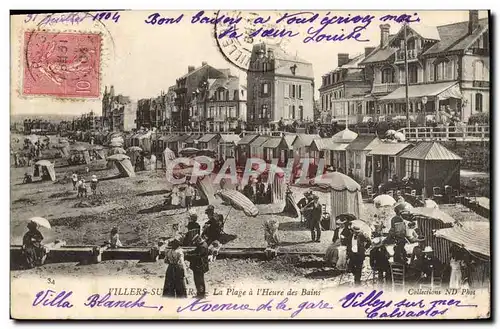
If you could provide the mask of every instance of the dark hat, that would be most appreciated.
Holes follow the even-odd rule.
[[[417,237],[414,241],[419,242],[425,241],[425,237],[421,235]]]
[[[342,213],[344,214],[340,214],[336,216],[336,219],[338,219],[342,218],[346,220],[346,222],[350,222],[357,219],[355,215],[348,213]]]
[[[215,210],[215,209],[213,205],[208,205],[205,211],[205,213],[207,213],[214,212]]]
[[[176,238],[172,239],[168,244],[168,246],[173,249],[174,249],[180,246],[181,244],[181,242]]]
[[[411,220],[408,224],[409,229],[410,228],[412,228],[416,227],[416,222],[412,221]]]
[[[372,245],[373,247],[377,247],[382,246],[383,242],[383,239],[381,237],[377,237],[372,240]]]
[[[196,221],[198,217],[196,213],[190,213],[189,215],[189,219],[192,221]]]
[[[39,226],[38,225],[36,222],[30,221],[29,223],[28,221],[27,227],[30,229],[35,229]]]
[[[361,232],[361,228],[359,226],[355,225],[352,227],[352,230],[355,232],[359,232],[357,233]]]
[[[347,221],[345,217],[340,217],[340,219],[337,215],[336,222],[338,224],[345,224]]]

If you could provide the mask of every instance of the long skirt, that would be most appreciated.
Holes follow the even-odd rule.
[[[345,270],[347,266],[347,247],[345,246],[339,246],[338,249],[338,258],[336,267],[340,270]]]
[[[183,298],[187,297],[187,292],[184,274],[182,269],[179,265],[175,265],[169,264],[167,268],[166,273],[163,290],[163,297],[178,298]]]
[[[40,247],[33,246],[29,246],[24,250],[24,254],[26,262],[26,266],[29,268],[33,268],[41,265],[44,254],[44,249]]]

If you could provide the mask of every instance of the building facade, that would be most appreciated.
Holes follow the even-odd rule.
[[[439,117],[439,111],[448,108],[459,116],[462,121],[467,121],[472,114],[489,111],[489,89],[490,51],[488,18],[479,19],[478,10],[470,10],[468,21],[434,27],[424,27],[417,24],[402,26],[394,35],[390,35],[390,25],[384,24],[380,26],[381,36],[378,47],[369,53],[361,63],[365,68],[365,75],[372,86],[370,95],[373,99],[373,106],[366,106],[367,111],[361,114],[383,121],[388,118],[406,120],[406,103],[405,36],[406,38],[406,54],[408,65],[408,78],[409,116],[411,121],[417,124],[424,124],[430,118],[436,121]]]
[[[169,87],[165,96],[165,106],[166,110],[165,115],[165,126],[170,127],[173,121],[179,122],[178,121],[180,120],[179,113],[180,113],[175,103],[176,95],[176,91],[175,93],[176,86],[175,85]]]
[[[141,99],[137,102],[136,115],[137,118],[136,123],[136,129],[145,128],[151,129],[153,127],[165,129],[168,124],[167,117],[167,95],[162,91],[160,95],[154,98]]]
[[[254,127],[263,126],[276,122],[282,119],[296,121],[313,120],[314,80],[312,64],[295,56],[290,55],[279,48],[262,43],[253,46],[250,62],[250,68],[247,74],[247,86],[248,90],[247,105],[247,124]]]
[[[240,122],[246,120],[247,109],[246,106],[247,90],[245,84],[241,82],[239,77],[231,76],[214,79],[208,79],[207,92],[199,92],[193,97],[193,101],[188,113],[191,120],[191,128],[194,130],[204,130],[212,132],[225,132],[236,129]]]
[[[173,116],[171,126],[175,129],[185,130],[191,127],[191,121],[197,122],[196,126],[204,124],[200,115],[197,105],[197,100],[206,98],[208,93],[209,79],[229,78],[229,69],[217,69],[209,65],[205,62],[202,62],[202,66],[197,68],[193,66],[188,66],[188,72],[183,76],[177,79],[174,91],[176,96],[174,105],[180,114]],[[193,107],[197,107],[194,113],[198,113],[198,114],[190,117]]]
[[[364,96],[371,91],[371,87],[370,82],[366,79],[364,66],[359,63],[365,59],[365,53],[375,50],[373,48],[368,48],[364,54],[357,55],[351,58],[348,53],[338,53],[338,63],[336,69],[322,76],[322,84],[319,89],[320,95],[321,118],[324,123],[329,123],[333,120],[340,121],[345,121],[348,114],[354,115],[367,110],[362,107],[372,105],[364,101]],[[337,100],[342,100],[351,98],[352,102],[337,102]]]
[[[136,114],[136,103],[132,102],[128,96],[124,96],[120,94],[115,95],[114,86],[110,86],[109,93],[106,85],[103,96],[102,105],[102,116],[101,118],[103,130],[118,131],[128,131],[135,128]],[[134,123],[133,128],[130,122]]]

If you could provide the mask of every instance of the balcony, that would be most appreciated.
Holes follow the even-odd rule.
[[[400,85],[399,83],[384,83],[382,84],[373,84],[372,91],[373,94],[381,94],[385,93],[386,94],[391,92],[397,89]]]
[[[410,49],[408,50],[407,51],[407,57],[408,61],[417,60],[420,53],[420,49]],[[404,50],[398,50],[395,55],[395,62],[404,62],[405,58],[405,55]]]

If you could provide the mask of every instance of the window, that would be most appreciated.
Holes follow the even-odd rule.
[[[289,86],[288,84],[284,84],[284,96],[285,98],[289,98],[290,93]]]
[[[241,96],[244,97],[244,90],[241,90]]]
[[[405,175],[408,177],[412,177],[416,179],[419,179],[419,160],[405,160]]]
[[[418,83],[418,66],[416,65],[409,65],[408,68],[408,75],[409,83]]]
[[[235,107],[229,107],[229,117],[234,118],[236,117],[236,111]]]
[[[270,117],[269,108],[268,110],[268,106],[269,105],[265,104],[263,106],[262,104],[262,108],[261,112],[262,112],[261,114],[262,118],[268,118]]]
[[[262,86],[262,92],[263,96],[268,96],[269,94],[269,83],[265,82],[267,83],[263,83]]]
[[[325,95],[322,95],[321,99],[322,101],[321,108],[324,112],[325,108],[326,110],[325,105]]]
[[[447,59],[444,59],[437,61],[434,66],[434,75],[435,81],[446,80],[452,79],[453,77],[453,62]]]
[[[237,100],[238,98],[238,90],[234,90],[233,95],[233,100]]]
[[[219,93],[218,100],[222,101],[223,99],[224,101],[224,90],[219,90]]]
[[[382,70],[382,83],[394,83],[394,70],[391,68],[389,67]]]
[[[295,119],[295,105],[289,105],[289,119]]]
[[[476,93],[475,98],[475,108],[476,112],[482,112],[483,110],[483,95],[480,93]]]
[[[224,100],[228,101],[229,99],[229,92],[228,89],[225,93],[225,97]]]
[[[303,117],[304,112],[303,114],[303,106],[301,106],[303,105],[299,106],[299,116],[300,120],[301,120],[305,119]]]
[[[296,87],[295,85],[291,85],[291,98],[295,98],[296,96]]]
[[[297,86],[298,90],[298,98],[301,99],[302,99],[302,94],[301,85],[299,85]]]
[[[210,107],[209,110],[209,117],[212,118],[214,117],[214,107]]]
[[[483,61],[482,61],[479,60],[474,62],[474,80],[479,81],[481,81],[485,80],[484,64]]]

